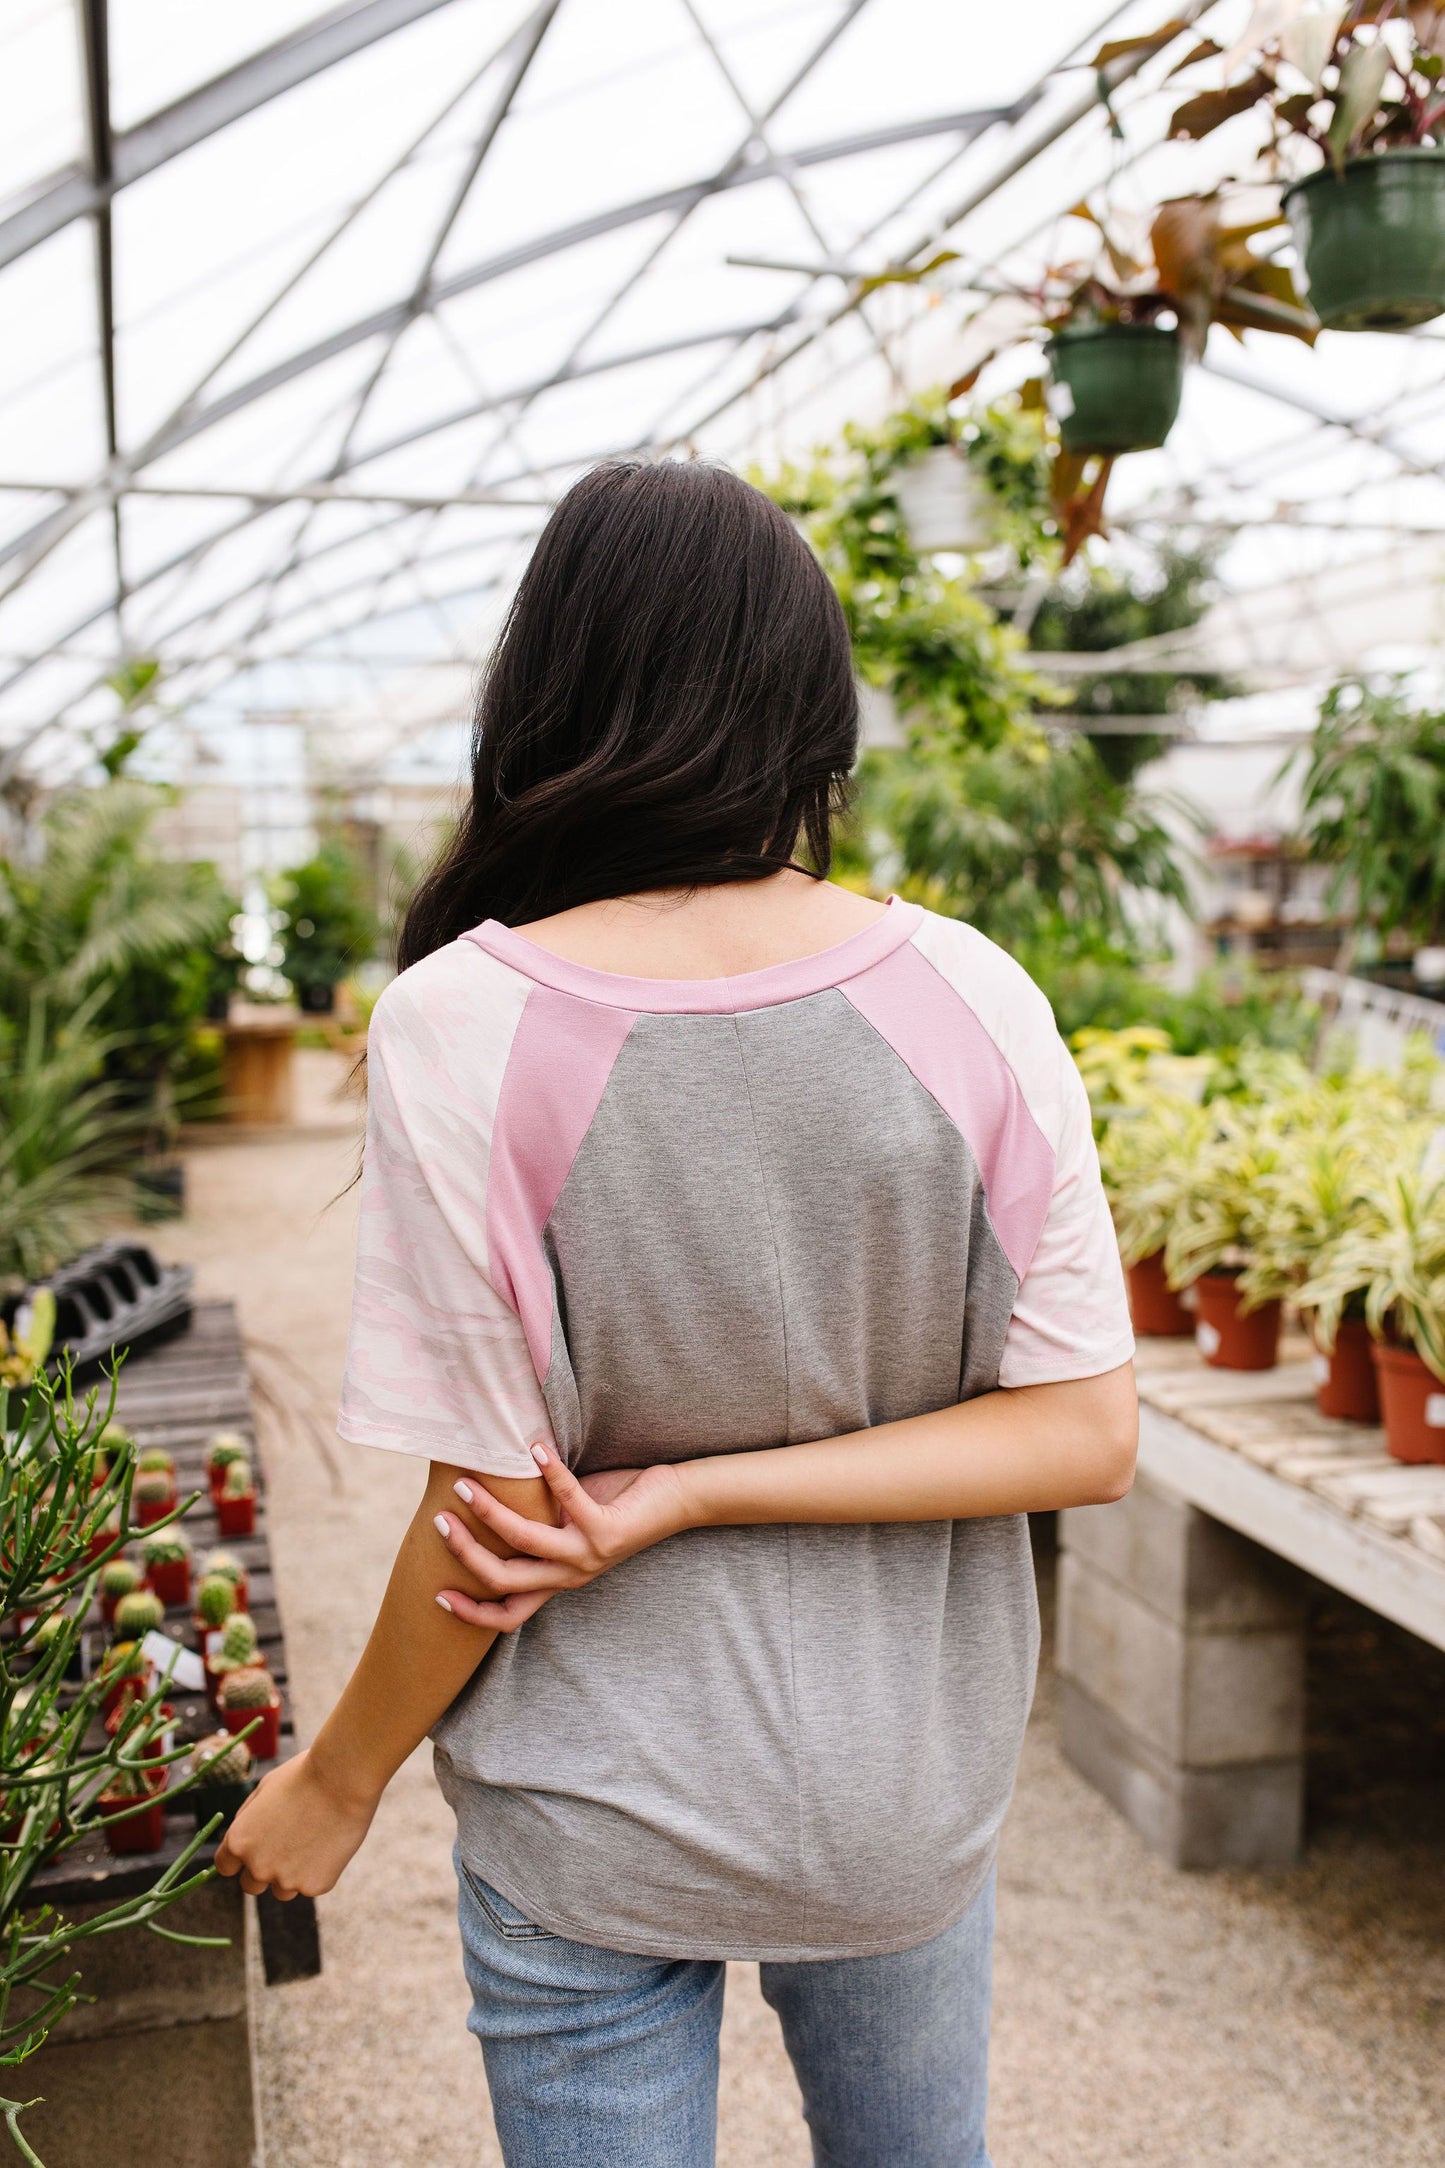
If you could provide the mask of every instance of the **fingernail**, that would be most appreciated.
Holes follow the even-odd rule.
[[[450,1614],[453,1612],[453,1608],[445,1595],[438,1593],[435,1600],[438,1605]]]
[[[471,1506],[474,1502],[473,1491],[464,1481],[457,1481],[454,1486],[455,1494],[459,1496],[466,1505]]]
[[[534,1443],[531,1448],[532,1455],[539,1465],[546,1465],[548,1457],[545,1447],[538,1443]]]
[[[449,1524],[445,1517],[437,1514],[434,1518],[434,1525],[444,1539],[449,1539],[451,1531]]]

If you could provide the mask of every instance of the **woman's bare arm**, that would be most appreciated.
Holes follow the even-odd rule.
[[[237,1816],[216,1857],[221,1874],[240,1874],[243,1887],[254,1894],[269,1886],[282,1898],[330,1889],[363,1840],[385,1786],[477,1669],[495,1637],[465,1624],[437,1601],[444,1588],[458,1581],[454,1563],[437,1540],[436,1515],[443,1502],[456,1514],[455,1484],[465,1471],[433,1462],[422,1501],[404,1535],[374,1627],[356,1669],[312,1746],[270,1773]],[[465,1472],[474,1494],[497,1499],[527,1518],[528,1525],[556,1520],[556,1509],[545,1481],[479,1477]],[[505,1541],[477,1523],[468,1533],[483,1555],[504,1553]],[[482,1585],[463,1575],[465,1595],[479,1594]]]
[[[1137,1403],[1130,1364],[1095,1378],[992,1392],[945,1410],[822,1441],[716,1456],[577,1481],[549,1449],[533,1448],[564,1525],[529,1526],[523,1516],[462,1480],[459,1496],[514,1556],[482,1551],[455,1509],[447,1514],[447,1547],[486,1594],[447,1587],[457,1615],[490,1631],[511,1631],[535,1610],[539,1597],[578,1587],[649,1545],[691,1528],[778,1523],[880,1523],[977,1518],[1111,1501],[1124,1495],[1132,1480],[1137,1439]]]

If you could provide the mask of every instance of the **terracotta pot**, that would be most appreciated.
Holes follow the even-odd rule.
[[[104,1837],[108,1849],[116,1855],[159,1852],[164,1843],[165,1799],[165,1772],[147,1780],[150,1797],[145,1800],[103,1793],[97,1803],[98,1811],[104,1819]]]
[[[281,1704],[279,1695],[273,1694],[271,1701],[264,1709],[221,1709],[220,1713],[226,1730],[233,1735],[244,1732],[249,1724],[259,1717],[257,1727],[250,1735],[247,1742],[255,1759],[262,1760],[274,1758],[279,1750]]]
[[[1165,1276],[1162,1252],[1156,1252],[1127,1268],[1129,1303],[1134,1332],[1141,1337],[1185,1337],[1193,1334],[1196,1322],[1178,1292],[1170,1287]]]
[[[1370,1335],[1362,1320],[1345,1319],[1339,1326],[1333,1351],[1317,1350],[1314,1358],[1315,1398],[1321,1414],[1335,1419],[1374,1424],[1381,1419]]]
[[[254,1492],[238,1498],[219,1497],[215,1500],[221,1535],[228,1538],[246,1537],[254,1533],[255,1525],[256,1499]]]
[[[191,1589],[191,1564],[189,1558],[153,1563],[146,1571],[146,1583],[167,1609],[179,1607],[189,1603]]]
[[[1445,1463],[1445,1387],[1412,1348],[1377,1342],[1372,1344],[1387,1449],[1394,1458],[1406,1463]]]
[[[1281,1303],[1275,1299],[1246,1314],[1240,1315],[1237,1275],[1224,1271],[1203,1274],[1193,1285],[1196,1302],[1195,1339],[1201,1353],[1211,1366],[1237,1370],[1265,1370],[1276,1365],[1281,1324]]]

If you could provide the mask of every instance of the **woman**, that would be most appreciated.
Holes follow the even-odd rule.
[[[406,919],[402,964],[370,1027],[368,1143],[341,1435],[429,1460],[429,1479],[360,1665],[311,1748],[271,1774],[238,1817],[219,1859],[249,1890],[328,1891],[362,1841],[387,1780],[428,1731],[456,1822],[463,1954],[508,2168],[695,2168],[712,2160],[723,1960],[756,1958],[796,2068],[818,2160],[858,2168],[976,2168],[983,2150],[994,1855],[1032,1692],[1038,1633],[1025,1512],[1117,1498],[1131,1481],[1135,1422],[1129,1321],[1082,1088],[1041,995],[1010,959],[965,925],[828,884],[829,825],[856,757],[857,705],[844,620],[828,581],[786,518],[758,491],[707,465],[625,465],[593,471],[558,505],[523,578],[480,698],[470,808]]]

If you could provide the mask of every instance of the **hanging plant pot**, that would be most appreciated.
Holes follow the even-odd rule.
[[[1328,167],[1285,191],[1283,202],[1306,273],[1309,303],[1325,328],[1350,331],[1399,331],[1426,323],[1445,311],[1445,150],[1422,148],[1387,152],[1348,161],[1341,174]]]
[[[1376,1371],[1387,1451],[1396,1459],[1408,1463],[1445,1463],[1445,1388],[1412,1347],[1375,1342],[1372,1349]]]
[[[1380,1421],[1380,1408],[1370,1334],[1362,1320],[1344,1318],[1338,1327],[1333,1351],[1317,1349],[1313,1361],[1316,1402],[1320,1413],[1330,1418],[1372,1424]]]
[[[1179,1292],[1169,1286],[1164,1270],[1163,1254],[1160,1250],[1127,1268],[1128,1297],[1133,1329],[1140,1337],[1189,1337],[1195,1332],[1195,1320]]]
[[[897,472],[892,480],[899,507],[912,547],[921,554],[943,551],[967,553],[988,547],[995,538],[997,523],[993,498],[964,455],[949,445],[937,445]]]
[[[1195,1341],[1201,1353],[1211,1366],[1236,1370],[1265,1370],[1276,1364],[1281,1326],[1281,1303],[1276,1299],[1242,1314],[1236,1273],[1224,1271],[1204,1274],[1192,1284],[1196,1300]]]
[[[1184,355],[1177,330],[1151,325],[1108,324],[1054,333],[1047,350],[1053,383],[1050,405],[1058,419],[1064,448],[1070,452],[1114,455],[1163,445],[1177,416],[1182,390]]]

